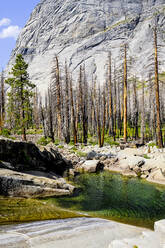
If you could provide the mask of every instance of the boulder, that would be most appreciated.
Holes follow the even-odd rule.
[[[89,172],[94,173],[100,171],[102,171],[104,168],[104,164],[97,160],[88,160],[84,162],[81,167],[83,168],[81,169],[85,172]]]
[[[127,148],[118,152],[118,157],[119,159],[123,159],[131,156],[143,156],[144,152],[144,149],[143,148],[139,149],[141,148],[138,149],[136,148]]]
[[[129,156],[126,160],[130,169],[134,169],[136,167],[143,167],[141,166],[145,164],[144,158],[143,158],[139,156]]]
[[[155,182],[163,184],[165,184],[165,176],[163,172],[161,171],[163,170],[159,168],[157,169],[150,173],[150,174],[147,179],[149,181]]]
[[[154,228],[155,232],[157,235],[159,239],[161,246],[162,247],[164,248],[165,246],[165,220],[161,220],[156,222],[155,221]]]
[[[97,153],[93,150],[87,154],[87,160],[91,160],[95,158],[97,155]]]
[[[0,139],[0,160],[4,161],[11,164],[6,164],[4,163],[0,165],[0,167],[1,167],[9,169],[9,167],[14,170],[22,172],[23,171],[31,170],[42,171],[46,172],[51,171],[59,175],[63,175],[63,173],[71,167],[72,167],[71,162],[70,162],[63,158],[61,154],[56,150],[52,148],[51,147],[46,149],[40,150],[35,144],[26,142],[15,141],[7,139]]]
[[[39,175],[35,175],[31,174],[27,174],[5,169],[0,169],[0,195],[16,197],[23,197],[27,198],[29,197],[33,198],[36,197],[57,196],[61,196],[73,194],[74,188],[72,185],[67,184],[63,178],[56,177],[52,172],[52,179],[45,177],[46,175],[42,173],[38,172]]]

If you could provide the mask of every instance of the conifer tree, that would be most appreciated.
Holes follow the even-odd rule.
[[[22,140],[26,140],[26,131],[27,123],[29,119],[29,112],[31,112],[31,106],[30,101],[33,95],[32,91],[35,86],[34,84],[30,82],[29,77],[27,71],[28,65],[24,60],[23,56],[19,53],[16,57],[16,62],[12,69],[10,73],[13,77],[6,79],[6,83],[10,85],[10,91],[8,94],[8,116],[12,116],[14,124],[14,128],[17,129],[21,129],[22,136]]]

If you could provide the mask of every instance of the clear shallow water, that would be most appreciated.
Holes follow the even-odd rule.
[[[0,224],[7,224],[19,222],[23,222],[41,220],[60,219],[80,217],[84,216],[84,214],[93,217],[99,217],[144,227],[153,228],[154,222],[160,219],[165,219],[165,186],[158,185],[149,183],[149,182],[136,178],[124,177],[119,174],[107,172],[96,174],[83,174],[76,178],[75,182],[81,189],[77,196],[71,197],[39,199],[21,199],[0,197]]]
[[[48,201],[54,202],[60,206],[60,207],[72,209],[77,211],[77,210],[88,213],[93,216],[116,220],[121,222],[128,223],[141,226],[153,228],[153,223],[157,220],[165,218],[165,186],[158,185],[152,184],[140,179],[124,177],[118,174],[106,172],[96,174],[84,174],[76,178],[76,182],[82,189],[78,196],[74,197],[67,197],[55,199],[49,199]]]

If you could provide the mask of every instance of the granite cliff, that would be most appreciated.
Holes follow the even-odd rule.
[[[160,31],[158,36],[160,48],[159,57],[161,62],[160,67],[160,71],[165,71],[165,58],[163,55],[165,51],[165,23],[165,4],[164,0],[89,0],[77,0],[73,1],[69,0],[42,0],[36,7],[31,14],[30,18],[18,37],[15,49],[12,52],[10,60],[7,69],[9,71],[17,53],[22,53],[29,64],[29,71],[30,79],[39,86],[40,90],[44,91],[47,87],[50,81],[50,75],[53,59],[55,54],[59,55],[60,63],[63,64],[66,58],[72,71],[76,76],[79,65],[85,62],[88,75],[91,75],[92,72],[96,72],[98,81],[103,82],[105,75],[105,66],[107,59],[108,53],[111,49],[113,58],[116,59],[116,65],[118,68],[121,63],[121,58],[120,54],[121,44],[126,41],[129,43],[129,56],[132,56],[135,60],[130,69],[130,74],[135,74],[142,78],[148,77],[151,60],[153,52],[153,31],[152,29],[155,19]]]

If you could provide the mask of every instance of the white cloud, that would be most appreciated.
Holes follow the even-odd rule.
[[[8,38],[12,38],[17,39],[18,36],[21,30],[22,29],[18,26],[12,26],[12,25],[8,27],[3,29],[2,30],[0,33],[0,39]]]
[[[6,26],[10,25],[11,21],[9,18],[4,18],[0,20],[0,28],[2,26]]]

